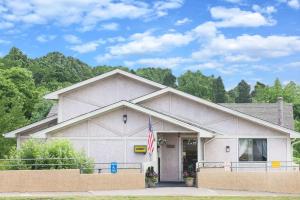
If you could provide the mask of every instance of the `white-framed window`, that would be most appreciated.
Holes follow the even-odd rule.
[[[239,161],[267,161],[267,139],[263,139],[247,138],[240,138],[239,141]]]

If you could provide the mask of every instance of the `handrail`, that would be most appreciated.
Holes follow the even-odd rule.
[[[249,161],[229,162],[211,161],[201,161],[197,162],[196,167],[198,171],[205,168],[224,168],[230,169],[230,171],[241,169],[266,169],[264,170],[268,171],[271,169],[286,169],[286,170],[290,168],[298,169],[300,172],[300,165],[296,163],[293,161],[277,161],[281,164],[277,167],[273,167],[272,162],[274,161]]]

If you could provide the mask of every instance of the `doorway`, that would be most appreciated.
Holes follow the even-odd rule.
[[[195,177],[196,173],[196,164],[198,159],[197,154],[198,153],[197,148],[197,138],[192,137],[190,138],[182,138],[182,179],[182,181],[185,176],[191,176]]]
[[[175,133],[160,133],[159,138],[166,141],[165,143],[159,146],[158,151],[158,166],[159,182],[180,182],[184,181],[184,177],[188,172],[188,175],[195,175],[196,171],[196,164],[198,159],[197,154],[198,154],[197,143],[197,134]]]

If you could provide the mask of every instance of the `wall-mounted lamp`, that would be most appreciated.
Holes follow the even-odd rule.
[[[127,122],[127,114],[124,114],[123,117],[123,121],[125,125]]]
[[[230,146],[226,146],[226,152],[230,152]]]

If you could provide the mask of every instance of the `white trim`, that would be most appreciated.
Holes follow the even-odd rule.
[[[300,138],[300,133],[290,129],[274,124],[260,119],[231,109],[221,105],[196,97],[191,95],[169,87],[163,89],[156,92],[151,93],[142,97],[132,100],[133,103],[140,103],[142,102],[169,92],[189,99],[212,108],[223,111],[224,112],[247,120],[275,130],[279,131],[283,133],[289,134],[291,138]]]
[[[6,138],[15,138],[16,136],[16,134],[18,134],[22,132],[35,127],[49,122],[55,119],[57,119],[57,118],[56,114],[55,116],[49,117],[34,123],[28,125],[23,127],[7,133],[2,135]]]
[[[144,78],[122,70],[118,69],[116,69],[98,76],[91,78],[81,82],[75,84],[70,86],[56,91],[48,94],[43,97],[46,99],[58,99],[58,96],[62,94],[81,87],[92,83],[97,81],[108,77],[116,74],[120,74],[128,77],[133,79],[147,84],[158,88],[161,89],[166,87],[166,86]]]
[[[58,124],[54,126],[37,132],[31,135],[34,137],[39,138],[44,138],[47,136],[44,134],[50,133],[54,131],[74,125],[80,122],[97,116],[98,115],[105,113],[110,112],[118,108],[125,106],[141,112],[144,113],[151,115],[151,116],[159,118],[166,121],[186,128],[196,132],[200,132],[201,136],[204,137],[211,137],[215,134],[212,130],[211,132],[205,129],[195,126],[191,125],[179,120],[174,118],[157,112],[135,104],[125,101],[121,101],[116,103],[102,108],[71,119]]]
[[[124,137],[90,137],[90,139],[96,140],[123,140],[126,138]],[[79,140],[88,140],[89,138],[86,136],[82,137],[78,136],[79,137],[73,136],[74,137],[70,136],[72,137],[67,136],[69,137],[53,137],[51,138],[62,139]],[[127,137],[127,140],[147,140],[147,137]],[[26,138],[30,138],[32,137],[28,137]]]
[[[240,139],[246,138],[244,139],[250,138],[248,139],[255,138],[263,138],[278,139],[285,139],[289,137],[285,136],[272,136],[260,135],[252,136],[254,135],[250,135],[234,136],[226,135],[222,136],[224,135],[218,136],[220,135],[214,137],[217,139],[229,139],[242,138]]]

